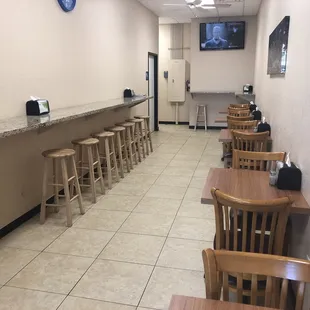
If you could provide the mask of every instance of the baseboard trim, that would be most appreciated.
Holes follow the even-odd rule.
[[[212,130],[216,130],[227,129],[227,127],[217,126],[207,126],[207,129]],[[205,127],[203,126],[197,126],[197,129],[203,129],[204,131]],[[189,129],[194,129],[195,127],[196,126],[191,126],[193,125],[189,126]]]
[[[2,238],[17,228],[30,219],[36,215],[40,213],[41,204],[39,204],[15,220],[4,227],[0,229],[0,238]],[[47,204],[53,204],[54,202],[54,196],[47,200]]]
[[[170,125],[176,125],[175,121],[159,121],[159,124]],[[189,125],[189,122],[178,122],[177,126],[178,125]]]

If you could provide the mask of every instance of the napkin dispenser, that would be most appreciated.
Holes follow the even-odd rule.
[[[127,88],[124,90],[124,98],[131,98],[135,96],[135,94],[134,90]]]
[[[277,188],[283,190],[293,190],[300,191],[301,189],[302,177],[302,173],[300,169],[292,162],[290,167],[285,163],[284,163],[282,168],[280,168],[278,173]]]
[[[34,99],[36,100],[31,100],[27,101],[26,106],[26,114],[29,116],[37,116],[44,115],[50,113],[50,109],[48,100],[44,99]]]

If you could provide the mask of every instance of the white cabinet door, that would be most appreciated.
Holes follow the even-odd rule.
[[[186,83],[185,76],[185,71],[186,65],[185,60],[170,60],[169,64],[168,73],[168,101],[173,102],[185,102],[185,81]]]

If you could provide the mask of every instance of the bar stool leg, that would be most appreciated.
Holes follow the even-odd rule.
[[[205,126],[205,130],[207,133],[207,108],[208,107],[204,106],[204,114]]]
[[[153,148],[151,134],[149,122],[149,120],[146,120],[147,134],[149,140],[151,152],[153,152]]]
[[[53,159],[53,174],[54,176],[53,180],[55,185],[54,186],[54,190],[55,202],[58,206],[59,204],[59,185],[58,187],[59,178],[58,163],[57,159]],[[57,207],[54,207],[54,212],[57,213],[59,212],[59,207],[55,206]]]
[[[129,158],[127,145],[126,140],[126,130],[124,131],[122,131],[122,138],[124,142],[124,152],[126,160],[127,171],[129,174],[130,170],[130,163]]]
[[[119,159],[120,165],[120,173],[122,178],[124,178],[124,165],[123,161],[122,148],[120,132],[116,132],[116,142],[118,150]]]
[[[70,194],[68,180],[68,174],[67,170],[66,159],[64,158],[60,158],[61,166],[63,179],[63,183],[65,196],[65,202],[67,218],[67,226],[70,227],[72,226],[72,213],[70,201]]]
[[[146,154],[149,155],[149,149],[148,134],[148,130],[147,121],[145,118],[144,123],[144,135],[143,140],[145,140],[146,148]],[[143,137],[143,134],[142,135]]]
[[[132,140],[131,140],[132,142],[131,147],[134,151],[135,160],[135,164],[138,165],[138,156],[136,144],[135,139],[135,126],[134,126],[132,127],[131,128],[131,132]]]
[[[108,138],[106,138],[105,141],[105,152],[107,164],[107,168],[108,182],[108,188],[111,189],[112,189],[112,171],[110,155],[110,148]]]
[[[194,130],[196,131],[197,130],[197,126],[199,114],[199,106],[197,106],[196,109],[196,121]]]
[[[94,170],[94,166],[93,155],[92,148],[91,146],[87,146],[88,160],[89,166],[89,170],[90,182],[92,194],[92,202],[95,203],[96,203],[96,190],[95,181]]]
[[[117,182],[119,182],[120,179],[119,174],[117,162],[116,157],[116,153],[115,149],[114,140],[115,139],[111,138],[111,144],[112,152],[112,156],[114,164],[115,171],[116,177]]]
[[[133,169],[133,160],[132,145],[131,134],[131,130],[130,128],[126,128],[127,140],[125,140],[126,142],[125,141],[126,146],[124,147],[128,148],[129,152],[129,160],[131,169]]]
[[[138,159],[140,163],[142,161],[141,156],[140,138],[139,130],[139,126],[136,124],[135,123],[134,130],[134,139],[136,148],[136,152],[138,152]]]
[[[46,217],[46,202],[47,196],[48,170],[48,159],[45,158],[44,161],[43,181],[42,190],[42,197],[40,215],[40,223],[43,224],[44,224]]]
[[[139,143],[137,144],[141,144],[142,148],[142,151],[143,157],[145,160],[146,156],[145,151],[144,140],[146,141],[143,136],[143,129],[142,122],[140,123],[138,123],[138,135],[139,133],[138,139]]]
[[[73,174],[75,177],[73,184],[75,183],[75,186],[78,197],[78,200],[80,212],[81,214],[85,214],[85,211],[83,207],[83,203],[82,199],[81,188],[80,190],[78,175],[76,165],[76,160],[74,156],[72,157],[71,158],[72,167],[73,171]]]
[[[101,193],[104,195],[105,193],[105,189],[103,176],[102,171],[101,165],[101,161],[99,153],[99,149],[98,145],[93,146],[95,147],[95,151],[96,157],[98,164],[97,162],[97,167],[98,173],[100,180]]]
[[[83,147],[78,147],[80,148],[76,147],[79,149],[79,157],[78,161],[79,159],[78,164],[79,162],[81,166],[80,177],[80,183],[82,187],[84,184],[83,166]]]

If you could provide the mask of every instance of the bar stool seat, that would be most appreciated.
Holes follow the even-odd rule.
[[[153,152],[153,148],[151,135],[150,126],[150,116],[146,115],[137,115],[139,116],[135,116],[135,118],[140,119],[142,119],[144,122],[143,135],[144,140],[145,138],[146,150],[147,155],[149,155],[149,151]]]
[[[104,132],[93,133],[92,136],[97,138],[100,139],[98,138],[103,138],[114,137],[114,133],[113,132],[103,131]]]
[[[78,139],[71,141],[79,155],[79,157],[77,161],[78,165],[78,169],[80,170],[80,177],[79,175],[80,182],[80,186],[91,187],[92,195],[92,202],[96,203],[97,199],[96,194],[96,183],[100,181],[101,193],[105,195],[105,191],[100,159],[98,145],[99,147],[99,140],[95,138],[81,138],[83,139]],[[90,185],[84,183],[85,175],[84,170],[88,170],[90,182]],[[87,162],[84,164],[83,149],[87,150]],[[98,177],[95,179],[95,172],[97,172]]]
[[[44,224],[46,217],[46,207],[54,207],[56,211],[58,208],[63,206],[66,208],[67,222],[68,227],[72,226],[72,212],[70,203],[74,200],[78,199],[80,211],[81,215],[85,213],[82,202],[81,192],[78,180],[78,175],[75,160],[75,156],[76,152],[72,149],[53,149],[42,152],[42,156],[44,157],[44,166],[43,179],[41,208],[40,215],[40,223]],[[47,204],[46,202],[48,198],[47,193],[47,187],[51,185],[54,189],[54,199],[55,203]],[[49,160],[52,159],[53,163],[53,181],[49,184],[48,180],[49,166]],[[68,177],[68,162],[72,163],[71,164],[72,172],[72,176]],[[59,162],[61,167],[62,183],[59,181],[59,176],[58,166]],[[65,200],[65,204],[60,204],[59,200],[60,196],[64,196]],[[69,189],[70,183],[72,190],[75,185],[76,191],[76,195],[73,195],[73,189],[71,193]],[[62,185],[64,189],[64,195],[59,195]]]

